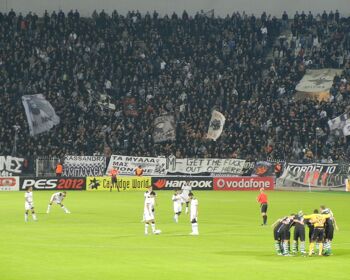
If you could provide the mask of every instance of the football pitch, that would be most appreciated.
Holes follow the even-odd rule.
[[[260,279],[350,279],[350,194],[337,192],[306,193],[302,192],[268,192],[270,202],[268,222],[270,224],[278,218],[299,210],[309,213],[323,204],[332,209],[336,217],[340,230],[336,232],[333,244],[333,257],[283,257],[275,255],[271,226],[262,227],[258,204],[256,202],[257,192],[230,192],[196,191],[195,195],[199,201],[199,236],[189,236],[191,229],[188,215],[182,213],[178,225],[173,222],[172,191],[157,191],[156,224],[162,231],[161,235],[144,235],[144,226],[142,222],[144,196],[142,192],[69,192],[64,203],[73,214],[66,214],[54,204],[50,214],[46,214],[47,204],[52,192],[42,191],[34,191],[34,202],[39,221],[33,222],[30,214],[30,222],[24,223],[24,192],[0,193],[0,223],[1,227],[0,252],[0,280],[26,279],[35,280],[107,279]]]

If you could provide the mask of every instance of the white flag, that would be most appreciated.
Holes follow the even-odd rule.
[[[26,95],[22,96],[22,102],[25,109],[27,119],[31,136],[39,134],[49,130],[55,125],[59,124],[60,118],[56,114],[54,109],[51,105],[45,98],[42,94],[37,94],[35,95]]]
[[[223,114],[215,110],[212,113],[212,115],[209,126],[208,131],[207,137],[208,139],[212,139],[215,141],[219,138],[223,130],[224,125],[225,121],[225,118]]]

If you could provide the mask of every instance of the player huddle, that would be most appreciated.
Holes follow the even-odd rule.
[[[311,215],[304,215],[302,211],[299,211],[298,214],[293,214],[280,218],[273,224],[274,228],[273,232],[275,243],[275,250],[278,255],[291,256],[290,251],[294,256],[299,252],[303,255],[307,255],[305,241],[305,225],[307,225],[309,229],[309,242],[310,242],[308,255],[311,256],[318,250],[318,256],[331,256],[331,245],[333,238],[335,228],[338,229],[334,215],[332,211],[324,206],[320,206],[320,209],[315,209]],[[290,250],[290,241],[291,235],[290,230],[294,226],[292,250]],[[316,244],[316,250],[314,249]]]
[[[198,226],[198,200],[194,196],[194,195],[191,191],[191,187],[188,183],[180,189],[176,189],[172,197],[174,213],[174,220],[177,224],[182,211],[183,205],[186,205],[185,212],[187,215],[188,211],[190,203],[190,220],[192,228],[190,235],[199,235]],[[145,199],[144,206],[143,222],[145,222],[145,235],[148,235],[149,226],[151,226],[153,234],[160,234],[162,230],[156,229],[155,222],[155,215],[156,195],[151,186],[147,190],[144,195]]]
[[[28,222],[29,212],[30,211],[31,211],[33,220],[37,222],[37,218],[35,212],[34,205],[33,192],[33,188],[29,187],[25,194],[25,222]],[[54,203],[60,206],[63,211],[67,214],[70,214],[70,211],[64,206],[62,202],[66,198],[67,194],[65,190],[64,192],[58,192],[53,194],[50,199],[46,213],[49,214],[51,209],[52,204]]]

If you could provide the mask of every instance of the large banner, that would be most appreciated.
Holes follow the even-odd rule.
[[[134,175],[134,170],[140,165],[144,171],[143,175],[147,176],[150,175],[154,175],[158,176],[167,174],[166,165],[166,158],[146,157],[136,157],[117,155],[112,155],[109,162],[107,170],[106,175],[109,175],[110,171],[114,168],[118,170],[120,175]]]
[[[34,190],[57,190],[61,191],[68,190],[76,190],[78,191],[85,190],[85,178],[58,178],[36,177],[21,177],[20,180],[20,190],[24,191],[30,187],[33,187]]]
[[[60,118],[56,114],[54,109],[52,106],[45,98],[42,94],[37,94],[33,95],[26,95],[22,96],[22,102],[24,107],[28,123],[31,137],[49,130],[54,126],[59,124]]]
[[[86,177],[86,191],[104,191],[117,190],[118,186],[120,191],[146,191],[149,186],[151,186],[152,181],[150,176],[118,176],[117,179],[116,186],[112,186],[111,177],[109,176],[102,176],[98,177]]]
[[[296,87],[296,91],[307,92],[329,92],[330,89],[333,83],[334,77],[339,74],[341,74],[342,70],[338,69],[324,69],[312,70],[308,69],[302,79],[298,84]]]
[[[173,115],[163,115],[156,118],[155,119],[153,125],[154,126],[153,139],[155,143],[158,143],[167,141],[171,141],[175,140],[176,136],[176,130],[175,119]]]
[[[205,173],[228,173],[234,175],[242,175],[244,171],[245,165],[246,160],[236,159],[226,159],[204,158],[192,158],[178,159],[174,157],[168,157],[168,172],[171,173],[196,174]]]
[[[226,120],[223,114],[215,110],[212,113],[211,119],[209,125],[207,136],[208,139],[211,139],[215,141],[219,138],[223,130],[224,125]]]
[[[342,136],[340,135],[349,136],[350,134],[350,118],[349,114],[345,113],[341,115],[328,121],[328,126],[329,124],[330,131],[337,135]]]
[[[212,190],[213,188],[213,178],[211,177],[190,177],[170,176],[167,176],[163,177],[152,177],[152,185],[155,190],[168,190],[179,189],[186,185],[192,186],[192,190]]]
[[[0,156],[0,176],[9,176],[20,175],[22,172],[24,160],[24,158],[21,158],[9,156]]]
[[[345,181],[348,177],[349,169],[349,165],[331,164],[325,164],[313,163],[307,164],[287,163],[283,173],[279,180],[283,186],[290,187],[288,186],[307,187],[334,188],[345,188]]]
[[[274,178],[272,177],[215,177],[214,180],[214,190],[219,191],[239,191],[258,190],[261,188],[263,188],[267,190],[273,190],[275,185],[274,182]]]
[[[68,177],[76,177],[97,176],[101,176],[105,173],[106,167],[105,161],[106,161],[104,156],[72,156],[68,155],[64,157],[63,172],[63,176]]]
[[[0,191],[19,191],[19,178],[18,176],[15,176],[11,177],[0,177]]]

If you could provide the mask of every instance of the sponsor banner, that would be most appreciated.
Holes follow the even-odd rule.
[[[171,190],[181,188],[185,185],[190,185],[192,188],[192,190],[212,190],[213,188],[213,178],[211,177],[190,177],[170,176],[167,176],[163,177],[152,177],[152,185],[155,190]]]
[[[167,165],[168,167],[168,172],[173,173],[193,174],[208,173],[221,173],[235,175],[242,175],[246,167],[246,160],[236,159],[226,159],[204,158],[193,158],[177,159],[174,157],[169,157]]]
[[[9,176],[20,175],[22,172],[24,160],[24,158],[21,158],[9,156],[0,156],[0,176]]]
[[[21,178],[20,179],[20,190],[24,191],[25,190],[29,187],[33,187],[34,190],[76,190],[78,191],[85,190],[86,182],[85,178],[47,178],[39,177],[35,178],[27,177],[23,177]]]
[[[345,182],[345,190],[346,192],[350,192],[350,180],[348,179],[346,179]]]
[[[63,170],[63,176],[68,177],[75,177],[98,176],[103,176],[106,168],[106,163],[105,165],[106,160],[104,156],[72,156],[68,155],[64,157]]]
[[[173,115],[164,115],[156,118],[155,119],[153,125],[154,126],[153,137],[154,142],[157,143],[168,141],[174,141],[176,137],[176,130],[175,119]]]
[[[211,119],[209,125],[207,136],[208,139],[211,139],[215,141],[219,138],[223,131],[224,125],[226,120],[223,114],[215,110],[212,113]]]
[[[143,175],[147,176],[152,175],[166,175],[167,172],[166,167],[166,158],[146,157],[134,157],[130,156],[112,155],[110,159],[106,173],[107,176],[113,168],[117,169],[119,171],[119,175],[134,175],[135,169],[140,165],[144,171]]]
[[[110,189],[117,190],[118,186],[120,191],[147,191],[147,189],[152,183],[151,177],[147,176],[118,176],[117,181],[115,186],[112,185],[111,176],[93,176],[86,178],[86,191],[110,191]]]
[[[347,179],[349,171],[349,165],[333,164],[325,164],[313,163],[307,164],[287,163],[283,173],[280,178],[282,181],[282,185],[287,187],[292,186],[308,187],[333,188],[345,188],[345,179]]]
[[[239,191],[258,190],[261,188],[263,188],[267,190],[273,190],[274,188],[274,178],[272,177],[215,177],[213,183],[214,190],[219,191]]]
[[[302,79],[296,87],[296,91],[307,92],[329,92],[330,89],[333,83],[334,77],[337,75],[341,74],[342,70],[340,69],[321,69],[315,70],[307,69],[306,73]]]
[[[42,94],[36,94],[34,95],[26,95],[22,96],[22,102],[24,106],[29,128],[30,134],[32,136],[48,131],[54,126],[60,124],[60,118],[56,114],[54,109],[50,103],[45,98]]]
[[[13,176],[15,177],[0,177],[0,191],[19,191],[19,177],[17,176]]]

